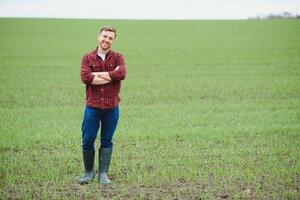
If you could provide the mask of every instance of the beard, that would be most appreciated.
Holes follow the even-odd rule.
[[[106,50],[110,49],[111,45],[108,44],[104,42],[100,42],[99,47],[100,45],[100,48],[104,49],[102,50]]]

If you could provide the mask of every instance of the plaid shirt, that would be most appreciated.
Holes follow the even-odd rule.
[[[110,109],[116,107],[120,101],[119,95],[121,87],[121,80],[124,80],[126,75],[126,69],[125,65],[124,58],[121,54],[110,50],[107,52],[104,62],[97,54],[97,49],[93,51],[84,55],[81,61],[81,71],[80,73],[82,82],[86,85],[86,105],[89,106],[104,109]],[[91,85],[94,77],[90,72],[108,72],[112,80],[110,83],[102,85]],[[119,65],[119,70],[114,71],[114,70]]]

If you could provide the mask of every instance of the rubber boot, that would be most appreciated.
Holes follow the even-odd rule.
[[[85,170],[84,176],[79,180],[80,184],[86,184],[92,181],[95,175],[93,168],[94,168],[94,162],[95,150],[83,150],[83,159]]]
[[[112,148],[102,148],[102,146],[99,150],[99,173],[98,182],[102,184],[110,184],[111,182],[108,177],[107,174],[110,165],[112,153]]]

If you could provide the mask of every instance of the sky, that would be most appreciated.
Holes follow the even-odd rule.
[[[287,11],[293,14],[300,14],[300,0],[0,0],[0,17],[27,17],[50,18],[78,18],[101,19],[246,19],[250,17],[262,16],[270,14],[278,14]]]

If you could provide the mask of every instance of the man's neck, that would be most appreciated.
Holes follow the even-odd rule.
[[[99,47],[98,46],[98,51],[97,52],[101,54],[106,54],[110,49],[105,50]]]

